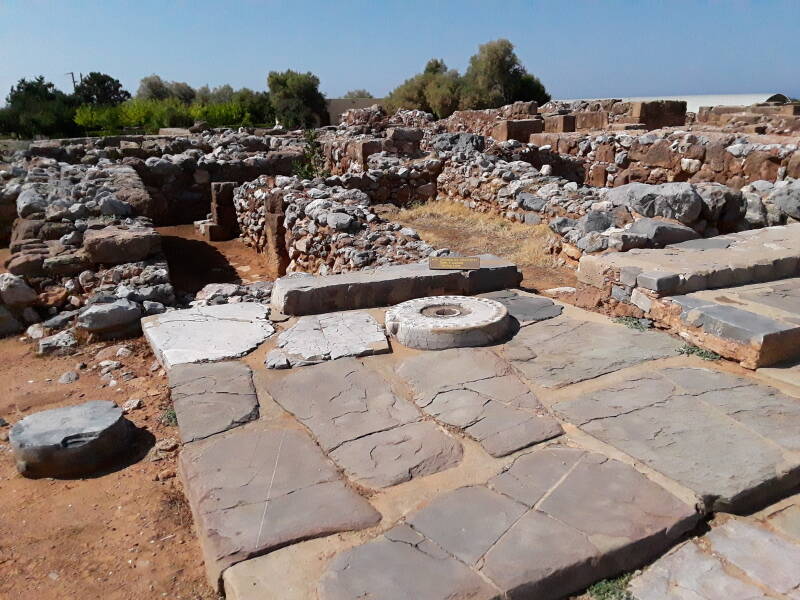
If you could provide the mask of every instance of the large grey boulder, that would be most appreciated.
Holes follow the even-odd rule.
[[[160,250],[160,235],[155,231],[148,228],[124,228],[112,226],[97,230],[87,230],[84,235],[84,249],[91,262],[101,264],[115,264],[127,262],[137,262]]]
[[[444,133],[438,135],[433,138],[432,146],[435,150],[442,151],[464,152],[468,153],[475,152],[482,152],[485,145],[485,140],[483,136],[471,133]]]
[[[781,187],[777,187],[768,195],[767,202],[775,205],[785,214],[795,219],[800,219],[800,179]]]
[[[22,307],[28,306],[34,303],[38,297],[36,292],[27,284],[23,278],[9,273],[4,273],[0,275],[0,298],[6,305]]]
[[[138,304],[126,299],[120,299],[113,302],[93,304],[79,315],[77,322],[78,326],[91,332],[123,331],[133,326],[142,316],[142,309]]]
[[[730,188],[720,183],[707,182],[695,184],[695,189],[702,200],[703,204],[701,215],[709,224],[724,232],[733,231],[744,218],[748,208],[748,203],[741,191]]]
[[[22,324],[5,306],[0,305],[0,336],[6,336],[21,332],[24,328]]]
[[[700,237],[696,231],[683,225],[649,218],[644,218],[634,222],[628,230],[629,233],[645,236],[651,243],[655,247],[662,247],[669,244],[673,244],[695,239]]]
[[[9,436],[19,472],[28,477],[78,477],[90,474],[108,465],[129,447],[133,431],[130,422],[123,418],[121,409],[110,401],[91,401],[80,405],[43,411],[27,416],[12,427]]]
[[[17,213],[20,218],[26,218],[35,213],[43,213],[47,205],[47,199],[39,194],[33,189],[26,189],[20,193],[16,200]]]
[[[656,185],[637,183],[631,183],[611,189],[608,193],[607,198],[615,206],[627,206],[638,213],[646,217],[662,217],[676,220],[685,224],[693,223],[700,217],[704,207],[703,201],[696,189],[692,184],[680,182],[673,182]]]

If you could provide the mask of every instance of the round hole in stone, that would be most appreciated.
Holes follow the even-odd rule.
[[[421,312],[424,316],[438,318],[446,318],[459,316],[469,314],[471,311],[455,304],[447,304],[443,305],[429,306],[424,308]]]

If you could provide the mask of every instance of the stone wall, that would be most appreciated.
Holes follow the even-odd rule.
[[[713,132],[693,132],[662,130],[639,135],[624,132],[590,135],[577,133],[567,134],[533,134],[529,141],[535,145],[553,150],[562,155],[570,155],[585,161],[585,183],[597,187],[611,187],[633,182],[656,184],[675,181],[704,182],[715,182],[738,188],[758,180],[774,181],[786,177],[800,177],[800,154],[796,143],[776,144],[754,137]]]
[[[369,195],[357,189],[347,189],[339,185],[330,185],[321,180],[302,181],[295,177],[261,177],[236,189],[234,199],[243,241],[265,255],[280,273],[302,272],[316,274],[332,274],[384,265],[417,262],[432,254],[435,249],[419,239],[416,232],[399,224],[384,221],[372,210]]]

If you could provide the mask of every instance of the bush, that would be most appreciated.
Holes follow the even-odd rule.
[[[26,138],[32,138],[36,136],[59,137],[71,137],[81,133],[73,119],[79,102],[75,97],[57,90],[51,82],[47,82],[40,76],[32,80],[20,79],[16,86],[12,87],[6,99],[6,107],[0,111],[0,126],[3,132]]]
[[[293,166],[293,174],[302,179],[313,179],[319,177],[325,178],[331,176],[325,167],[325,162],[321,144],[318,142],[316,131],[312,129],[306,129],[304,133],[305,147],[301,159],[295,162]]]
[[[268,83],[271,104],[277,118],[284,126],[291,129],[300,127],[304,128],[315,127],[326,124],[328,118],[327,107],[324,96],[318,91],[319,79],[311,73],[300,73],[290,70],[283,72],[270,72],[268,76]]]

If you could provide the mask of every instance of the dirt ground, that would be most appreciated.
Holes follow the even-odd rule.
[[[207,283],[245,283],[269,279],[267,266],[262,257],[238,239],[218,242],[206,242],[191,224],[156,228],[162,236],[162,247],[169,264],[172,281],[177,290],[186,292],[195,293]]]
[[[491,253],[514,261],[523,273],[523,287],[532,291],[539,291],[550,288],[576,285],[575,271],[568,267],[558,265],[548,250],[548,245],[555,236],[546,225],[526,225],[510,221],[499,216],[476,212],[460,204],[441,200],[394,212],[390,218],[415,229],[423,240],[438,248],[449,248],[466,255]]]
[[[147,598],[207,600],[217,597],[205,580],[200,551],[192,527],[192,520],[176,472],[176,452],[157,449],[173,447],[178,431],[167,421],[169,403],[165,378],[160,370],[150,371],[154,358],[142,339],[123,342],[134,351],[130,357],[114,359],[118,343],[92,344],[74,356],[41,358],[34,356],[31,344],[12,337],[0,340],[3,392],[0,396],[0,417],[11,423],[35,411],[105,398],[121,404],[132,398],[140,398],[142,407],[127,415],[137,427],[137,451],[129,461],[100,476],[79,480],[25,479],[16,472],[7,438],[8,425],[0,428],[0,599],[63,600],[81,599],[128,600]],[[116,385],[102,380],[96,363],[105,358],[122,362],[123,366],[113,372]],[[77,371],[81,377],[74,384],[58,384],[58,378],[81,362],[89,367]]]

